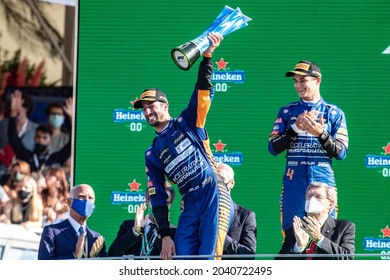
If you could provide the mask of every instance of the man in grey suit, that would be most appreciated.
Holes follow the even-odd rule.
[[[226,236],[223,254],[226,255],[237,255],[236,257],[232,256],[223,257],[223,259],[255,259],[255,256],[237,256],[240,255],[252,255],[256,254],[257,242],[257,231],[256,216],[254,212],[238,204],[234,203],[234,216]],[[232,167],[224,163],[219,162],[217,166],[220,174],[230,193],[235,184],[234,171]]]
[[[306,195],[305,210],[308,214],[302,219],[296,216],[293,218],[293,226],[287,229],[285,239],[279,254],[275,259],[330,259],[334,260],[341,259],[353,259],[353,255],[355,251],[355,234],[356,228],[355,224],[347,220],[338,220],[333,218],[330,214],[337,203],[337,193],[335,189],[322,182],[311,182],[306,191]],[[342,256],[326,256],[316,257],[315,254],[342,254]],[[293,254],[290,256],[282,256],[285,254]]]
[[[97,232],[90,229],[87,225],[87,220],[93,212],[95,208],[95,196],[93,188],[89,185],[85,184],[81,184],[71,189],[68,201],[70,208],[69,217],[65,220],[59,223],[46,225],[43,229],[39,246],[38,255],[38,260],[63,259],[75,259],[86,258],[107,257],[106,245],[103,237]]]

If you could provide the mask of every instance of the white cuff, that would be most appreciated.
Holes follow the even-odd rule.
[[[294,246],[292,249],[293,253],[302,253],[304,251],[305,247],[303,247],[299,246],[296,242]]]
[[[291,125],[291,128],[298,134],[302,132],[302,130],[301,130],[297,127],[295,123]]]
[[[316,245],[320,248],[322,247],[323,239],[324,241],[324,236],[322,235],[321,239],[318,241]]]
[[[137,237],[141,234],[135,230],[134,227],[132,229],[135,236]]]

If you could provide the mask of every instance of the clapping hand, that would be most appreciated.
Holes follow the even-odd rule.
[[[311,239],[317,242],[321,239],[322,236],[321,231],[321,225],[318,220],[313,217],[309,216],[305,217],[303,217],[303,222],[302,220],[303,228],[303,229]]]
[[[304,224],[302,220],[299,217],[295,216],[294,215],[293,222],[293,227],[296,240],[298,246],[302,247],[306,247],[309,241],[309,237],[308,233],[304,230]]]
[[[94,258],[98,256],[104,245],[104,241],[105,243],[103,236],[99,236],[95,241],[93,244],[89,254],[90,258]]]
[[[144,214],[145,209],[146,211],[146,204],[142,202],[136,211],[135,219],[134,223],[134,227],[137,229],[138,228],[142,228],[144,227],[147,220],[149,216],[148,213],[145,217]]]
[[[84,251],[84,246],[86,234],[86,232],[82,232],[84,233],[80,235],[76,244],[75,251],[74,253],[76,258],[78,259],[82,258]]]

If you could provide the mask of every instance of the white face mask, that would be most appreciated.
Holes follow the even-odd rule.
[[[315,197],[311,197],[310,200],[306,200],[305,205],[305,211],[308,213],[314,214],[318,214],[322,212],[324,208],[323,204],[317,199]]]

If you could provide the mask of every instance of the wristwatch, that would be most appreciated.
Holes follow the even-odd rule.
[[[329,135],[326,131],[324,131],[319,135],[319,139],[323,141],[327,140],[327,139]]]

